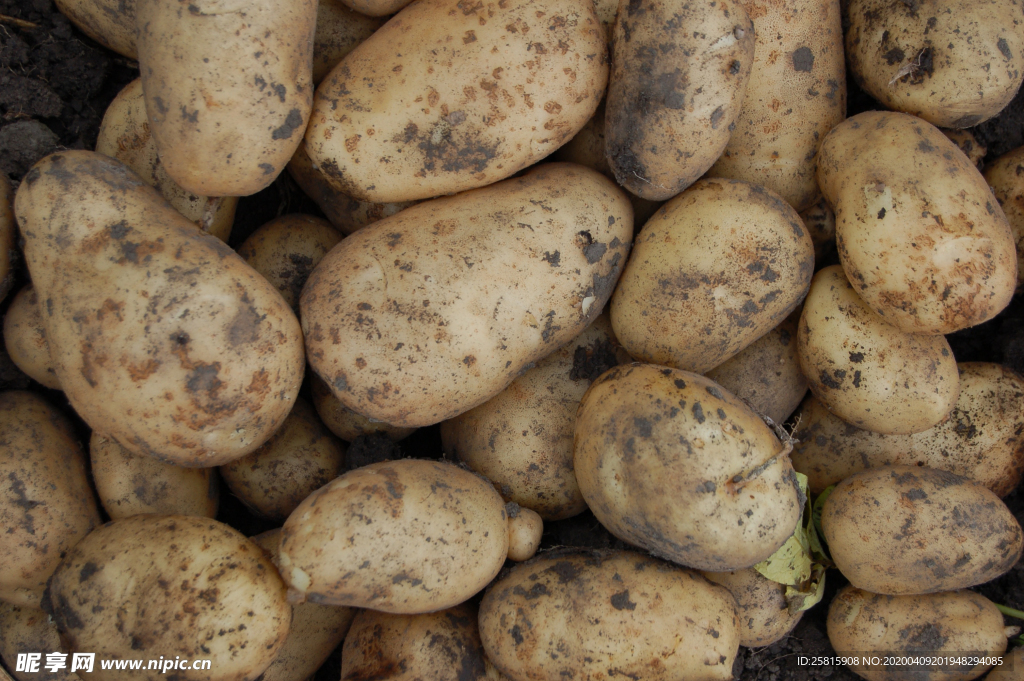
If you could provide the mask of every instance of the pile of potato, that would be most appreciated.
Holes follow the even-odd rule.
[[[1019,0],[893,2],[850,0],[844,37],[839,0],[670,4],[661,0],[289,0],[59,0],[57,4],[88,36],[138,62],[141,75],[110,104],[94,151],[59,151],[39,161],[14,191],[0,177],[0,293],[10,292],[17,241],[32,281],[9,301],[3,335],[10,358],[40,385],[59,391],[92,433],[86,452],[65,414],[34,392],[0,393],[0,654],[8,667],[33,645],[113,659],[210,658],[212,669],[180,671],[179,679],[304,681],[342,644],[342,679],[731,679],[739,647],[778,642],[821,597],[828,565],[849,581],[829,605],[828,636],[839,655],[977,653],[982,662],[924,669],[918,679],[976,679],[1006,650],[1009,632],[996,605],[969,589],[1010,571],[1024,550],[1022,527],[1002,501],[1024,472],[1024,378],[997,364],[957,363],[945,335],[990,320],[1009,304],[1021,276],[1015,244],[1024,239],[1024,161],[1019,149],[980,172],[969,128],[1000,113],[1024,81],[1024,21]],[[239,198],[262,191],[286,170],[326,216],[280,215],[233,249],[227,246]],[[438,423],[445,457],[346,465],[346,444],[373,434],[396,441]],[[540,547],[544,526],[588,510],[630,550]],[[216,519],[222,486],[276,530],[250,538]],[[861,87],[890,109],[846,117],[846,64]],[[851,665],[868,680],[905,679],[900,665]],[[97,679],[160,675],[97,669]],[[815,267],[834,246],[839,264]]]

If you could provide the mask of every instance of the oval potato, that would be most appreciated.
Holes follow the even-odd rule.
[[[779,641],[789,634],[802,618],[804,611],[790,612],[786,598],[786,586],[765,577],[752,567],[742,570],[723,572],[702,572],[703,576],[711,582],[726,587],[736,600],[740,629],[740,645],[747,647],[763,647]]]
[[[5,347],[11,359],[17,367],[34,380],[48,388],[60,390],[61,386],[49,351],[44,324],[35,289],[29,284],[14,296],[4,318],[3,334]]]
[[[1010,151],[996,159],[985,169],[984,176],[1006,217],[1011,228],[1016,247],[1017,261],[1017,287],[1020,288],[1024,282],[1024,145]]]

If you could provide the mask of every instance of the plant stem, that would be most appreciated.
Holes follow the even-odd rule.
[[[1005,615],[1015,618],[1019,619],[1024,620],[1024,611],[1013,609],[1003,605],[996,604],[996,607]]]

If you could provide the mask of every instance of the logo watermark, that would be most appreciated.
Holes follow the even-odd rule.
[[[95,653],[66,653],[55,652],[46,654],[40,653],[17,653],[15,672],[38,673],[42,670],[52,673],[65,670],[73,673],[78,672],[92,673],[97,658]],[[102,670],[136,670],[159,671],[165,674],[173,670],[211,670],[211,660],[182,658],[178,655],[173,659],[162,657],[158,659],[101,659],[99,663]]]

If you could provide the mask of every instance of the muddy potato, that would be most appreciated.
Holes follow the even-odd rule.
[[[701,373],[721,364],[783,321],[805,294],[813,272],[813,244],[797,213],[776,195],[747,182],[714,179],[703,180],[664,205],[639,232],[632,255],[612,298],[610,312],[614,333],[630,355],[639,360]]]
[[[37,295],[30,283],[14,297],[4,318],[3,332],[5,347],[11,359],[19,369],[30,377],[46,387],[57,390],[61,389],[50,354]]]
[[[21,606],[38,607],[48,579],[65,553],[100,522],[99,511],[87,478],[86,460],[69,421],[41,398],[25,391],[0,392],[0,469],[0,527],[4,528],[4,540],[0,544],[0,599]]]
[[[634,364],[613,368],[593,383],[580,404],[575,433],[575,473],[581,492],[596,517],[614,536],[674,562],[703,570],[726,571],[749,567],[769,557],[791,536],[800,516],[802,503],[787,451],[760,417],[738,399],[707,378],[687,372],[648,364]]]
[[[535,555],[540,545],[543,533],[543,520],[539,514],[530,509],[520,507],[513,503],[505,506],[509,518],[508,527],[509,539],[508,560],[519,562],[527,560]]]
[[[748,647],[760,647],[769,645],[787,636],[802,618],[803,611],[794,613],[790,611],[785,597],[786,587],[765,577],[751,567],[743,570],[724,572],[702,572],[703,576],[711,582],[726,587],[736,600],[739,621],[740,645]]]
[[[1005,650],[1007,641],[1001,614],[994,604],[982,595],[967,590],[923,595],[894,597],[874,594],[848,585],[838,592],[829,607],[827,626],[829,640],[838,655],[852,657],[895,656],[934,657],[955,656],[996,657]],[[927,679],[931,681],[967,681],[983,674],[990,665],[915,666],[878,664],[849,667],[856,673],[869,681],[905,681],[909,679]]]
[[[1024,670],[1024,647],[1018,646],[1012,650],[1010,654],[1002,657],[1000,664],[994,666],[986,677],[986,681],[1019,681]]]
[[[136,41],[136,14],[135,10],[136,0],[53,0],[59,11],[67,17],[85,34],[102,45],[130,59],[138,60],[138,51]]]
[[[915,465],[944,470],[975,480],[1003,498],[1020,482],[1024,462],[1024,377],[998,363],[959,363],[960,394],[948,419],[927,430],[911,435],[884,435],[861,429],[846,423],[832,414],[814,396],[809,396],[794,416],[798,426],[794,433],[797,442],[791,457],[795,469],[808,476],[810,490],[815,494],[851,475],[867,468],[889,465]]]
[[[348,7],[340,0],[319,0],[313,48],[313,70],[312,77],[314,85],[319,84],[340,61],[360,43],[369,37],[384,23],[385,19],[368,16]]]
[[[0,301],[4,298],[13,286],[15,278],[14,266],[17,261],[16,243],[17,239],[17,230],[12,205],[14,195],[9,180],[5,174],[0,179]]]
[[[1009,303],[1017,280],[1014,241],[1007,220],[977,168],[941,131],[924,121],[902,113],[871,111],[852,117],[834,128],[823,141],[818,162],[818,179],[823,195],[835,211],[837,248],[844,270],[859,294],[885,321],[910,334],[947,334],[991,319]]]
[[[33,607],[21,607],[0,601],[0,657],[7,666],[14,671],[14,677],[20,681],[33,681],[45,679],[52,681],[79,681],[82,677],[75,673],[70,673],[70,654],[67,659],[66,668],[51,672],[45,668],[46,654],[54,652],[70,653],[69,649],[61,643],[56,626],[48,615],[41,610]],[[17,671],[18,655],[26,652],[43,653],[38,672]]]
[[[955,144],[963,152],[979,171],[983,170],[984,164],[983,160],[987,153],[987,148],[984,144],[980,143],[971,131],[960,129],[948,129],[942,129],[943,134]]]
[[[978,483],[945,471],[913,466],[888,466],[863,471],[845,479],[835,487],[825,503],[821,518],[821,526],[835,564],[854,586],[879,594],[901,595],[930,593],[965,588],[990,581],[1008,571],[1021,556],[1022,530],[1013,515],[995,494]]]
[[[26,260],[42,306],[47,339],[60,383],[75,410],[93,428],[132,451],[186,466],[216,466],[240,457],[262,446],[289,413],[301,383],[304,365],[300,325],[279,293],[221,241],[201,232],[119,161],[93,152],[67,150],[44,158],[27,174],[17,193],[16,208],[25,244]]]
[[[815,262],[820,263],[835,249],[835,216],[827,202],[822,198],[808,209],[799,213],[811,237],[814,247]]]
[[[842,267],[835,265],[819,271],[815,276],[805,302],[798,329],[798,350],[801,368],[814,395],[832,412],[848,423],[864,429],[887,434],[907,434],[927,430],[946,418],[955,405],[959,391],[958,371],[950,346],[944,337],[908,334],[889,324],[865,303],[844,275]]]
[[[370,420],[345,407],[331,391],[330,387],[314,373],[311,377],[311,387],[314,406],[323,424],[338,437],[347,442],[352,442],[359,436],[374,433],[383,433],[391,440],[397,442],[415,432],[416,428],[405,428],[393,426],[383,422]]]
[[[1004,212],[1010,226],[1016,246],[1017,262],[1017,288],[1024,284],[1024,147],[1019,147],[999,157],[986,168],[984,176]]]
[[[304,500],[284,524],[278,565],[294,599],[326,604],[366,607],[385,612],[411,614],[434,611],[460,604],[485,587],[500,571],[508,551],[507,519],[504,502],[489,482],[466,470],[440,461],[408,459],[373,464],[345,473]]]
[[[370,418],[405,427],[430,425],[458,415],[495,396],[523,371],[582,332],[603,309],[627,256],[632,232],[632,211],[623,191],[597,172],[569,164],[545,164],[522,176],[478,190],[418,204],[347,237],[313,270],[299,302],[310,364],[346,407]]]

